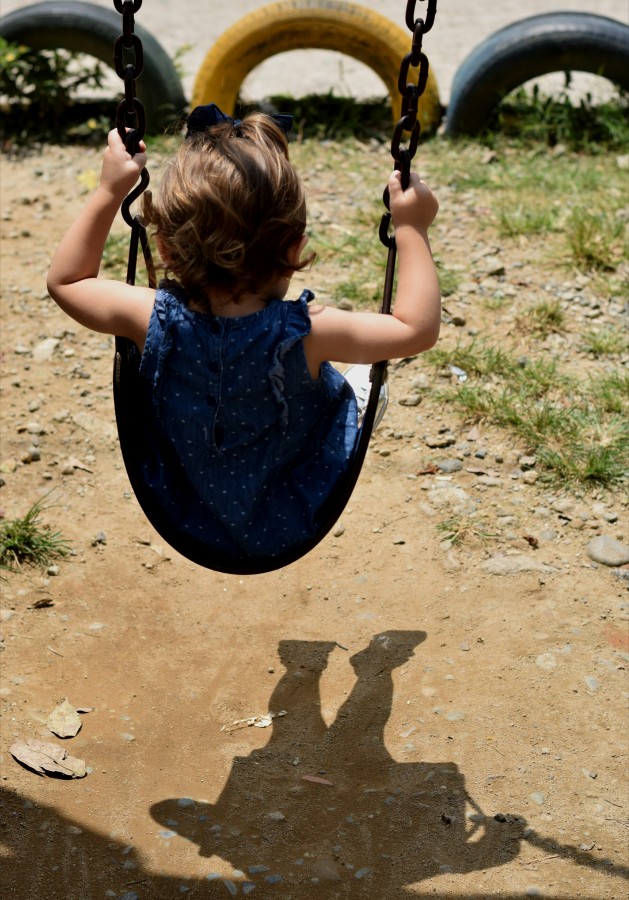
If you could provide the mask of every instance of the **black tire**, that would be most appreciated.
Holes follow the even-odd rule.
[[[559,12],[528,17],[497,31],[482,42],[468,55],[455,74],[446,117],[446,134],[453,136],[478,134],[486,124],[491,114],[504,96],[530,79],[553,72],[580,71],[601,75],[625,90],[629,90],[629,27],[616,20],[588,13]]]
[[[114,68],[113,51],[115,39],[122,33],[122,16],[113,9],[109,10],[80,0],[47,0],[14,11],[0,19],[0,36],[13,43],[21,43],[36,50],[51,49],[64,49],[93,56]],[[156,39],[136,22],[135,31],[143,45],[144,66],[143,73],[137,82],[137,95],[145,107],[147,132],[154,133],[163,130],[173,119],[184,111],[186,102],[180,78],[170,58]]]

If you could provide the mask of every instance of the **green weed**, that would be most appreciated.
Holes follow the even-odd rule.
[[[496,535],[485,531],[479,523],[467,517],[459,516],[453,516],[436,524],[436,530],[440,532],[444,541],[448,541],[454,546],[458,546],[471,539],[479,539],[482,541],[486,541],[496,537]]]
[[[565,313],[561,303],[557,300],[543,301],[535,305],[531,309],[517,317],[516,321],[521,330],[544,338],[553,333],[562,333],[565,329]]]
[[[459,273],[444,266],[440,259],[435,259],[439,281],[440,288],[442,296],[445,297],[455,294],[458,289],[461,279]]]
[[[503,201],[497,211],[499,235],[505,237],[514,237],[525,235],[543,234],[555,230],[556,226],[557,212],[553,208],[549,208],[539,203],[539,198],[531,198],[531,206],[527,203],[526,199]]]
[[[4,38],[0,38],[0,95],[4,108],[3,113],[5,138],[10,136],[22,141],[47,135],[52,137],[57,132],[66,130],[62,123],[78,93],[83,90],[100,88],[104,80],[104,68],[102,63],[89,56],[73,53],[63,49],[34,50],[24,45],[7,42]],[[81,121],[87,121],[91,116],[87,112]]]
[[[60,532],[54,532],[42,522],[41,515],[45,508],[44,498],[34,504],[22,518],[0,521],[0,569],[16,571],[23,565],[29,565],[44,568],[56,559],[67,556],[70,551],[69,545],[61,536]]]
[[[615,328],[608,327],[586,332],[581,336],[581,349],[597,357],[603,357],[616,356],[621,354],[629,349],[629,345],[626,331],[622,328]]]
[[[466,345],[459,343],[453,348],[449,349],[443,346],[438,346],[429,351],[423,356],[440,369],[453,364],[462,369],[468,374],[484,376],[497,375],[508,375],[518,368],[518,363],[512,356],[501,348],[481,340],[474,340]]]
[[[587,393],[593,403],[601,412],[614,415],[626,415],[629,411],[629,372],[616,370],[591,376],[588,384]]]
[[[130,233],[111,233],[107,239],[102,259],[102,268],[107,277],[124,281],[126,277],[130,237]]]
[[[621,150],[629,142],[629,121],[627,117],[627,96],[621,92],[616,100],[595,104],[591,95],[587,95],[575,103],[568,94],[572,74],[566,73],[565,89],[552,96],[545,95],[536,84],[531,91],[521,87],[504,98],[495,111],[484,133],[484,139],[491,143],[498,132],[522,143],[543,142],[550,146],[565,145],[573,151],[600,149]]]
[[[578,268],[584,271],[595,269],[612,270],[616,267],[620,253],[618,245],[624,231],[622,222],[608,212],[592,210],[584,207],[578,207],[572,210],[565,224],[565,233],[568,245],[573,261]]]

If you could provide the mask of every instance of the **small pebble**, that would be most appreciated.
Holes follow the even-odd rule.
[[[422,399],[421,393],[414,393],[403,396],[399,399],[399,405],[409,407],[415,407],[419,405]]]
[[[450,474],[451,473],[457,472],[462,470],[463,466],[461,461],[457,459],[449,459],[445,460],[439,461],[436,464],[438,469],[442,472]]]
[[[274,821],[278,822],[285,821],[286,818],[284,814],[278,811],[268,813],[268,818]]]

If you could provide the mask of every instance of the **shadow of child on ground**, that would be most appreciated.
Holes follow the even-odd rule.
[[[270,709],[288,713],[274,719],[270,743],[246,756],[236,758],[223,792],[215,805],[180,797],[156,803],[150,811],[168,834],[179,834],[197,845],[201,856],[208,859],[208,876],[201,879],[168,876],[146,869],[136,848],[88,829],[46,805],[27,800],[11,790],[0,789],[0,834],[3,862],[2,885],[11,900],[85,900],[105,896],[128,900],[168,900],[185,895],[205,900],[252,894],[268,900],[300,900],[313,897],[394,900],[410,894],[404,888],[439,873],[467,873],[503,865],[518,856],[523,840],[546,853],[613,877],[628,878],[627,868],[526,830],[524,820],[516,816],[486,817],[466,792],[464,778],[454,763],[397,763],[384,745],[384,729],[391,712],[393,697],[392,670],[406,662],[426,637],[424,632],[390,631],[378,635],[351,659],[358,680],[330,728],[321,715],[320,680],[336,643],[300,641],[280,641],[279,654],[286,670],[270,698]],[[486,900],[486,895],[469,891],[455,896],[449,884],[451,900]],[[523,893],[502,893],[503,900],[523,900]]]
[[[320,679],[337,644],[330,642],[280,641],[279,656],[286,670],[270,697],[269,708],[275,717],[269,743],[245,757],[237,757],[219,801],[212,805],[187,798],[162,801],[151,808],[152,816],[168,829],[196,843],[202,857],[217,857],[215,873],[208,867],[210,877],[225,878],[219,858],[233,866],[237,874],[226,878],[227,887],[247,893],[264,884],[266,898],[273,884],[283,884],[278,897],[311,895],[321,886],[326,897],[400,897],[404,887],[443,872],[467,872],[506,864],[519,853],[525,823],[520,817],[504,816],[502,821],[486,818],[466,792],[464,777],[454,763],[396,762],[384,744],[384,731],[393,705],[393,670],[409,660],[427,635],[420,631],[389,631],[379,634],[350,660],[357,677],[353,689],[329,728],[321,715]]]

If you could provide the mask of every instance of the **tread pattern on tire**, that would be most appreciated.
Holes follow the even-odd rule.
[[[80,0],[45,0],[13,11],[0,19],[0,36],[11,42],[22,43],[37,50],[48,49],[62,49],[94,56],[113,68],[113,43],[122,31],[122,18],[113,8],[109,10]],[[142,42],[144,53],[144,71],[137,83],[137,96],[144,103],[146,110],[147,130],[157,132],[185,110],[186,102],[180,78],[170,58],[159,42],[144,28],[136,22],[135,31]]]
[[[401,112],[401,99],[397,84],[401,59],[411,48],[408,34],[388,18],[362,6],[337,0],[281,0],[255,11],[238,21],[221,36],[208,52],[197,74],[193,91],[192,106],[214,102],[229,115],[233,113],[241,84],[252,69],[267,58],[289,50],[314,48],[338,51],[359,60],[372,69],[383,81],[391,98],[394,121],[399,119]],[[435,77],[430,69],[427,86],[419,105],[419,119],[422,127],[434,127],[440,122],[442,110]]]
[[[559,12],[533,16],[513,23],[495,32],[478,45],[461,64],[454,77],[446,118],[446,133],[450,135],[473,135],[482,130],[493,110],[508,93],[531,79],[551,72],[580,71],[601,75],[625,90],[629,90],[629,27],[620,21],[589,13]]]

